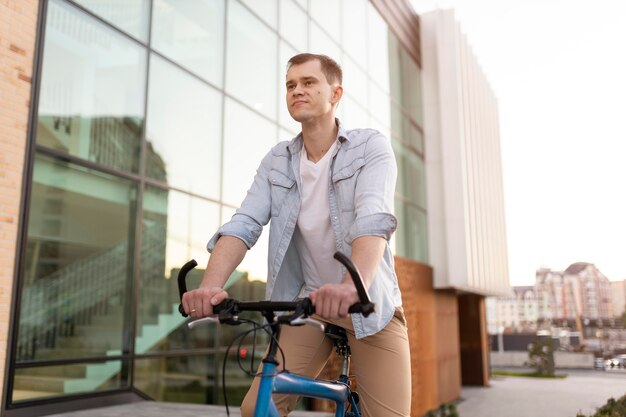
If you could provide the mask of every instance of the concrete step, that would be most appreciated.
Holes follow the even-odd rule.
[[[94,357],[106,355],[106,349],[87,347],[75,347],[73,348],[57,348],[53,349],[49,348],[38,349],[35,359],[39,360],[46,359],[65,359],[72,358],[72,359],[84,357]]]
[[[37,367],[31,368],[27,370],[28,375],[33,376],[43,376],[47,377],[68,378],[84,378],[86,374],[86,365],[80,364],[73,364],[75,365],[53,366]]]
[[[17,390],[42,391],[58,394],[62,394],[64,391],[64,386],[65,378],[49,376],[16,375],[14,381],[14,389]]]

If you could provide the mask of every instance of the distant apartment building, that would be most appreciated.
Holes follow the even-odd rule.
[[[492,310],[493,315],[490,324],[490,328],[496,332],[507,331],[514,331],[519,332],[535,330],[538,317],[538,298],[533,286],[517,286],[513,288],[513,293],[509,296],[498,298]]]
[[[489,324],[491,332],[499,332],[503,329],[511,331],[522,331],[535,329],[542,323],[562,325],[570,325],[578,319],[588,323],[607,321],[612,319],[619,313],[614,313],[614,299],[621,300],[620,311],[624,309],[624,283],[611,283],[598,269],[594,264],[580,262],[570,265],[565,271],[555,271],[544,267],[536,271],[536,281],[534,286],[513,286],[513,295],[497,298],[490,310]]]
[[[607,320],[613,318],[613,307],[610,292],[610,283],[607,277],[603,275],[595,265],[582,262],[571,264],[566,270],[561,272],[544,269],[537,270],[535,288],[539,298],[539,320],[569,320],[578,317],[589,320]]]
[[[626,280],[622,280],[620,281],[616,281],[610,282],[611,288],[611,294],[613,305],[613,312],[615,317],[620,317],[626,310]]]

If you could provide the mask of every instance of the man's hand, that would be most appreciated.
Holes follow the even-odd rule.
[[[316,308],[316,313],[324,319],[332,320],[347,317],[349,307],[359,302],[359,298],[356,288],[352,282],[345,282],[340,284],[326,284],[316,291],[312,292],[309,296]]]
[[[193,318],[199,318],[213,315],[213,307],[228,297],[228,293],[220,287],[200,288],[186,292],[183,296],[182,301],[184,312]]]

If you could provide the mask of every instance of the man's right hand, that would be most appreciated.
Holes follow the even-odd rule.
[[[185,313],[194,318],[200,318],[213,315],[213,307],[221,302],[228,297],[228,293],[220,287],[200,288],[183,293],[182,303]]]

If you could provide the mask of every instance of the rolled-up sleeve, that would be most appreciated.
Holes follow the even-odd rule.
[[[378,132],[368,140],[365,150],[365,161],[357,180],[355,190],[355,219],[349,230],[350,241],[362,236],[378,236],[389,240],[397,226],[397,220],[393,213],[393,205],[397,174],[397,167],[395,157],[389,139]]]
[[[263,159],[257,170],[254,180],[245,197],[240,207],[232,217],[230,221],[221,226],[208,242],[207,247],[208,252],[212,252],[217,242],[221,236],[232,236],[241,239],[249,249],[254,246],[261,234],[264,226],[269,222],[271,205],[271,195],[269,186],[268,176],[271,164],[272,152],[270,151]]]

